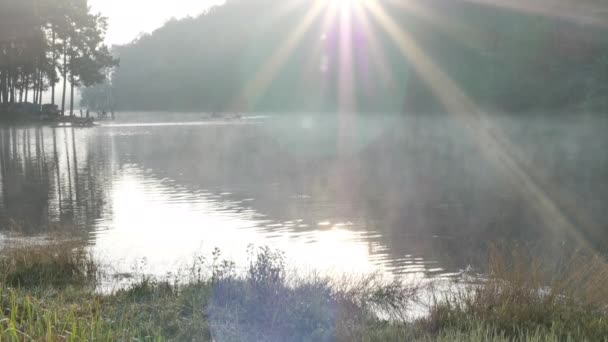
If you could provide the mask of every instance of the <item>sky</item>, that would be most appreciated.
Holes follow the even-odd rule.
[[[109,29],[107,33],[106,40],[108,44],[124,44],[129,42],[135,38],[141,33],[148,33],[153,31],[161,26],[172,17],[179,18],[198,15],[211,6],[222,4],[225,0],[89,0],[89,4],[92,8],[93,12],[100,12],[109,19]]]

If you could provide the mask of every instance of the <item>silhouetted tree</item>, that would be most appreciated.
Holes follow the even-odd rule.
[[[57,69],[61,71],[63,86],[61,110],[65,112],[65,106],[68,78],[73,84],[71,90],[71,113],[73,109],[74,86],[79,84],[90,85],[103,81],[106,68],[116,66],[117,62],[112,58],[103,42],[107,24],[106,19],[98,14],[91,14],[86,0],[0,0],[0,103],[5,104],[28,101],[30,88],[32,92],[32,102],[37,105],[41,105],[43,92],[51,88],[52,103],[55,103],[55,86],[58,80]]]

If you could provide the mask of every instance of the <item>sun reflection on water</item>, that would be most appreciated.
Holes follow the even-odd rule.
[[[149,273],[162,274],[174,270],[178,263],[191,259],[195,254],[206,248],[232,246],[223,251],[229,256],[237,250],[235,236],[247,240],[256,241],[255,232],[244,229],[253,227],[254,213],[242,212],[237,215],[232,215],[226,212],[226,207],[203,194],[178,194],[172,189],[154,181],[142,181],[140,170],[130,169],[124,171],[125,175],[116,181],[113,194],[114,212],[111,222],[107,222],[108,229],[99,232],[96,238],[96,250],[107,255],[109,259],[121,261],[119,267],[121,272],[128,272],[130,267],[140,259],[145,258],[149,263]]]
[[[99,222],[95,240],[94,252],[117,273],[142,272],[157,276],[172,274],[189,264],[195,256],[209,256],[216,247],[222,251],[222,256],[235,262],[240,266],[246,266],[248,245],[268,246],[284,252],[289,264],[300,270],[313,271],[330,274],[365,274],[378,272],[392,275],[392,268],[384,266],[390,258],[378,248],[371,248],[366,240],[370,232],[351,230],[353,222],[338,222],[322,221],[311,225],[317,229],[309,229],[310,223],[298,218],[283,222],[269,220],[248,205],[255,201],[234,201],[227,198],[233,193],[225,193],[217,195],[204,191],[197,192],[180,188],[173,183],[170,187],[162,181],[147,177],[144,171],[135,167],[124,168],[114,182],[112,198],[113,216]]]

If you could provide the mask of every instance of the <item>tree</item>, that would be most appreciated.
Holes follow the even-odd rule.
[[[70,60],[70,74],[71,92],[70,115],[73,115],[74,88],[78,86],[83,86],[87,87],[104,82],[106,78],[108,68],[118,67],[118,61],[111,54],[107,46],[103,44],[103,35],[107,27],[107,22],[105,18],[99,15],[86,15],[80,25],[80,34],[74,40],[74,46]]]
[[[107,20],[100,15],[90,13],[86,0],[0,0],[0,102],[6,105],[18,102],[28,102],[31,89],[33,104],[41,105],[43,92],[51,88],[51,102],[55,102],[55,86],[58,80],[58,68],[63,78],[63,87],[61,108],[64,113],[68,79],[73,82],[70,90],[72,95],[70,110],[73,114],[73,104],[74,86],[79,84],[90,85],[103,81],[106,68],[117,66],[117,62],[112,58],[103,42],[103,38],[107,28]]]

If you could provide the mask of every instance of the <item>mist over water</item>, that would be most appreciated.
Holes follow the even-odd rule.
[[[554,199],[557,195],[559,209],[567,218],[582,216],[594,224],[577,226],[577,232],[562,231],[546,225],[537,209],[525,200],[524,191],[509,181],[509,172],[482,154],[483,143],[453,114],[404,115],[370,114],[252,114],[233,121],[208,121],[205,114],[121,113],[117,122],[94,128],[4,128],[0,130],[1,193],[0,204],[4,243],[10,243],[10,238],[33,238],[54,234],[58,228],[89,242],[93,251],[119,273],[141,268],[145,273],[164,275],[186,265],[195,254],[209,256],[216,247],[239,265],[247,261],[247,245],[266,245],[282,250],[296,267],[339,273],[364,273],[377,271],[417,278],[456,277],[464,268],[478,266],[479,251],[490,242],[505,240],[532,242],[559,251],[560,246],[575,242],[574,235],[600,250],[608,239],[606,228],[605,204],[608,197],[607,119],[599,116],[489,116],[483,128],[504,135],[518,152],[540,187]]]

